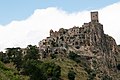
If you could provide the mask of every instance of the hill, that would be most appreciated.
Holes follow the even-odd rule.
[[[100,22],[99,24],[98,12],[91,12],[91,20],[89,23],[85,23],[81,26],[83,27],[78,27],[74,26],[73,28],[68,29],[60,28],[59,31],[53,31],[51,28],[50,32],[50,36],[43,40],[39,42],[39,48],[35,45],[29,45],[25,48],[15,47],[17,48],[6,48],[6,53],[0,52],[0,80],[119,80],[120,78],[120,45],[117,45],[114,39],[110,36],[104,33],[103,26]]]
[[[76,55],[73,60],[77,62],[80,66],[82,63],[82,68],[86,71],[89,77],[93,76],[95,77],[90,80],[102,80],[100,79],[107,80],[116,80],[120,79],[120,76],[116,77],[116,74],[120,73],[119,72],[117,68],[118,63],[119,65],[119,60],[120,50],[117,45],[114,39],[110,36],[104,33],[103,26],[99,21],[98,16],[98,12],[91,12],[91,22],[82,24],[82,27],[78,27],[74,26],[73,28],[67,29],[62,28],[57,31],[50,30],[50,37],[48,37],[39,42],[39,50],[41,55],[41,59],[43,59],[51,56],[52,55],[58,55],[62,57],[62,58],[66,57],[70,57],[69,56],[71,52],[75,54]],[[65,63],[64,65],[66,65]]]

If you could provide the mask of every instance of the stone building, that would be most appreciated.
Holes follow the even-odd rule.
[[[115,41],[112,37],[105,34],[104,33],[103,26],[100,22],[99,24],[98,12],[91,12],[91,21],[82,25],[82,27],[78,27],[74,26],[73,28],[68,29],[60,28],[59,31],[56,31],[50,30],[50,37],[48,37],[39,42],[39,49],[41,56],[41,58],[45,58],[46,57],[51,55],[49,54],[61,54],[62,56],[66,56],[70,51],[74,51],[75,52],[79,55],[83,57],[86,57],[88,61],[90,61],[91,70],[92,69],[96,69],[96,67],[99,72],[100,70],[100,73],[98,73],[99,76],[106,75],[106,74],[112,77],[112,74],[117,73],[116,70],[117,72],[116,68],[115,68],[118,63],[117,63],[119,59],[116,57],[119,55],[120,51],[117,46]],[[113,79],[113,80],[117,80],[114,76]],[[97,61],[97,63],[92,63],[95,61]]]
[[[54,48],[58,48],[61,47],[65,48],[70,45],[71,45],[78,50],[83,51],[84,51],[85,48],[90,48],[92,46],[96,46],[100,44],[104,35],[100,35],[103,34],[104,34],[103,27],[103,25],[99,23],[98,16],[98,12],[91,12],[91,21],[89,23],[85,23],[81,26],[83,27],[78,27],[74,26],[73,28],[68,29],[60,28],[59,31],[53,31],[51,28],[50,33],[50,37],[48,37],[39,42],[39,49],[42,56],[44,52],[46,56],[47,53],[47,56],[48,55],[52,53],[53,51],[54,53]],[[51,49],[48,54],[47,52],[46,54],[46,49],[47,50],[48,50]]]

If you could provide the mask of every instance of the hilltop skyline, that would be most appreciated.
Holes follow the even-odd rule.
[[[102,25],[103,23],[104,29],[106,34],[108,34],[114,38],[117,42],[117,44],[120,44],[120,39],[118,33],[119,35],[120,27],[119,21],[120,19],[120,10],[119,12],[120,6],[120,2],[114,1],[104,2],[106,1],[96,2],[97,3],[102,3],[100,4],[93,4],[94,1],[89,3],[91,4],[92,5],[87,5],[89,2],[89,0],[86,5],[81,5],[76,5],[76,2],[78,3],[78,1],[75,2],[75,3],[70,2],[73,4],[68,4],[68,1],[66,1],[65,4],[61,4],[65,1],[61,1],[61,3],[59,1],[53,3],[49,1],[45,4],[42,4],[40,8],[38,5],[40,4],[37,1],[33,3],[31,0],[31,3],[35,4],[30,6],[32,7],[29,7],[30,3],[27,4],[29,5],[26,5],[27,3],[22,4],[23,2],[21,1],[20,3],[18,0],[19,5],[15,4],[17,3],[13,0],[13,4],[11,1],[11,3],[7,2],[7,4],[11,4],[11,6],[5,6],[4,3],[0,2],[2,7],[0,7],[0,10],[2,10],[0,17],[0,50],[4,50],[5,48],[12,47],[17,47],[17,46],[21,47],[25,47],[30,44],[37,45],[38,45],[38,42],[43,39],[49,35],[49,30],[52,29],[55,31],[55,30],[59,30],[59,28],[63,28],[67,29],[74,26],[78,26],[80,27],[86,22],[90,22],[90,14],[88,14],[92,11],[98,11],[99,13],[99,20]],[[41,3],[45,3],[43,0]],[[15,7],[16,5],[16,9],[15,9],[12,7]],[[81,4],[84,3],[86,2],[81,2]],[[10,8],[13,8],[12,11]],[[7,11],[7,9],[10,9],[10,10]],[[20,9],[17,7],[21,7]],[[25,7],[24,7],[25,5],[27,6]],[[59,5],[57,4],[60,3]],[[30,9],[30,13],[29,11]],[[3,15],[4,13],[4,17]]]

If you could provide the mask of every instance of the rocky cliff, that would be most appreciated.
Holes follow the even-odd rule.
[[[120,50],[116,44],[115,40],[110,36],[105,34],[103,29],[103,25],[99,23],[98,16],[98,12],[91,12],[91,22],[82,24],[82,27],[78,27],[74,26],[73,28],[67,29],[62,28],[57,31],[50,30],[50,37],[48,37],[45,39],[39,42],[39,48],[41,56],[41,58],[45,58],[51,55],[52,54],[59,54],[64,57],[67,57],[70,52],[72,51],[76,53],[78,55],[82,57],[85,57],[86,60],[85,60],[88,65],[89,63],[89,66],[88,66],[90,69],[95,71],[95,80],[101,80],[105,78],[105,80],[118,80],[120,79],[119,75],[118,77],[117,75],[119,72],[116,67],[117,66],[119,62],[119,58]],[[88,74],[90,74],[89,72]]]

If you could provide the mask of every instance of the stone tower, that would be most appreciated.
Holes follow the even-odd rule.
[[[98,12],[96,10],[95,12],[91,12],[91,22],[96,22],[94,23],[99,22],[98,17]]]

